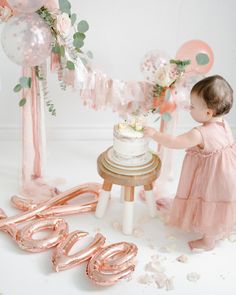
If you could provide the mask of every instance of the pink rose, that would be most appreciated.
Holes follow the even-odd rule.
[[[65,34],[68,33],[71,27],[71,21],[68,15],[69,14],[63,13],[61,15],[57,16],[57,29],[61,34]]]
[[[58,0],[51,0],[44,4],[44,5],[50,12],[54,12],[58,10],[59,10]]]

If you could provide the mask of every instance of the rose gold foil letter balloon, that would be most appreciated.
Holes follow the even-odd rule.
[[[18,231],[17,236],[17,240],[19,247],[26,251],[33,252],[42,252],[55,246],[63,240],[67,236],[68,232],[68,225],[64,219],[58,218],[50,218],[46,219],[41,219],[34,221],[24,227]],[[49,237],[38,239],[34,238],[33,235],[44,230],[51,230],[51,233]]]
[[[34,13],[32,14],[23,14],[17,17],[12,17],[5,25],[2,32],[2,36],[1,40],[4,51],[10,60],[17,64],[22,66],[29,67],[39,65],[43,63],[49,55],[51,50],[51,34],[49,26],[36,14]]]
[[[103,286],[107,286],[112,285],[118,282],[122,279],[130,277],[135,268],[135,259],[138,250],[136,245],[131,243],[121,242],[120,243],[116,243],[103,248],[94,255],[90,260],[87,265],[86,272],[88,276],[95,284]]]
[[[92,242],[85,248],[80,250],[74,254],[70,254],[72,247],[80,240],[88,235],[88,233],[77,230],[68,235],[56,248],[54,252],[52,257],[52,261],[53,267],[56,272],[62,271],[74,267],[91,258],[95,254],[99,251],[104,244],[106,239],[102,234],[98,233],[94,238]]]
[[[8,0],[9,5],[13,8],[12,9],[18,12],[25,13],[30,13],[34,12],[40,8],[44,5],[45,0]]]

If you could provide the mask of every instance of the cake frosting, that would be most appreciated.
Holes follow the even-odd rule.
[[[140,157],[148,152],[148,141],[144,134],[141,127],[140,130],[136,130],[131,126],[127,123],[121,123],[123,124],[118,124],[114,126],[113,137],[113,148],[114,152],[118,157],[129,158],[136,157]]]

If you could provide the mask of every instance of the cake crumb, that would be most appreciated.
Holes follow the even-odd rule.
[[[188,257],[185,255],[181,255],[175,259],[178,260],[176,261],[183,263],[187,263],[188,261]]]
[[[165,283],[166,287],[166,290],[169,291],[174,289],[174,283],[173,278],[168,278]]]
[[[172,235],[168,235],[166,238],[169,240],[177,240],[177,238],[176,237]]]
[[[163,273],[165,270],[165,269],[161,264],[159,261],[153,261],[149,262],[147,265],[146,263],[145,269],[146,271],[153,272]]]
[[[154,281],[159,289],[161,289],[165,287],[166,286],[167,276],[163,273],[157,273],[159,274],[155,274],[154,277]]]
[[[195,282],[199,280],[200,279],[200,275],[198,273],[194,272],[187,274],[187,280],[193,282]]]
[[[146,274],[144,275],[139,277],[138,280],[139,283],[142,284],[148,285],[152,283],[153,281],[152,276],[148,274]]]
[[[140,228],[135,228],[133,232],[134,237],[139,238],[143,236],[144,236],[144,231]]]
[[[117,221],[113,221],[112,224],[112,226],[115,230],[120,231],[122,230],[122,228],[121,224]]]
[[[176,244],[171,244],[173,245],[169,245],[160,247],[159,251],[165,253],[170,253],[176,250]]]

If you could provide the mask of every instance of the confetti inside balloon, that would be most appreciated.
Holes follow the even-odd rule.
[[[12,17],[5,25],[2,32],[2,36],[1,40],[4,51],[11,61],[19,65],[29,67],[39,65],[45,61],[49,55],[51,50],[51,42],[52,38],[49,26],[36,14],[29,14],[21,15],[17,17]]]
[[[18,12],[25,13],[30,13],[34,12],[43,6],[45,2],[45,0],[8,0],[8,2],[12,9]]]
[[[158,69],[169,63],[170,57],[164,52],[160,50],[155,50],[148,52],[144,57],[140,66],[141,71],[148,82],[155,83],[155,75]]]

